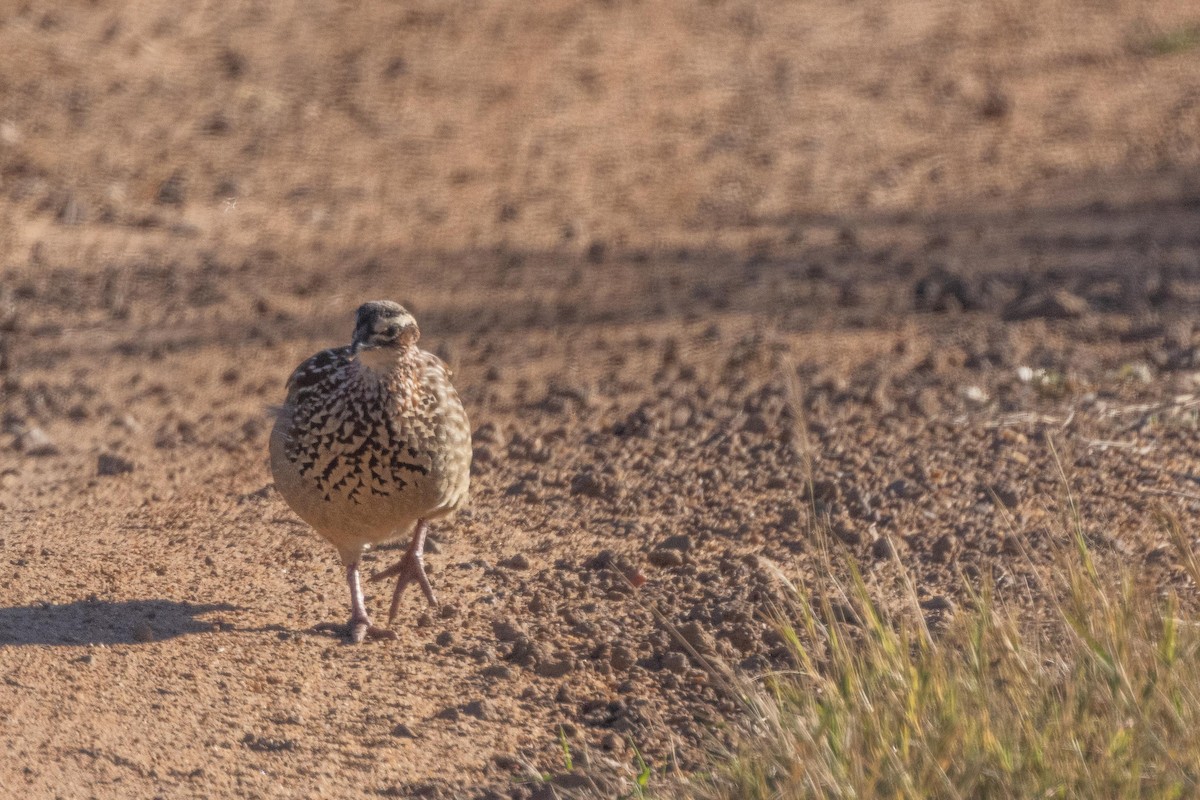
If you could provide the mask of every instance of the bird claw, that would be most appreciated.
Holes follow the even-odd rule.
[[[389,628],[372,625],[369,621],[357,620],[350,620],[350,642],[357,645],[368,639],[373,640],[386,640],[393,641],[398,639],[397,633]]]
[[[424,570],[423,559],[410,550],[397,564],[371,576],[369,580],[373,582],[392,577],[399,577],[394,590],[388,617],[388,625],[393,622],[397,614],[401,595],[408,585],[415,582],[420,586],[429,604],[434,607],[438,607],[438,601]]]

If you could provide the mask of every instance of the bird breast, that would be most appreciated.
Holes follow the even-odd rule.
[[[365,530],[390,528],[453,511],[467,498],[471,452],[469,422],[444,366],[434,356],[418,351],[386,373],[367,367],[346,352],[319,361],[320,353],[300,368],[293,377],[287,405],[282,409],[272,436],[272,467],[282,494],[297,513],[319,529],[333,524]],[[310,362],[315,362],[311,374],[301,373]]]

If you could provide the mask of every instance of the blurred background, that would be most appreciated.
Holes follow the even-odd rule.
[[[1190,2],[999,0],[979,3],[919,2],[462,2],[97,2],[13,3],[0,12],[0,256],[7,271],[29,264],[99,269],[155,247],[186,264],[205,255],[222,263],[267,256],[336,272],[377,257],[394,266],[404,254],[516,251],[550,253],[575,260],[685,248],[793,256],[813,222],[968,208],[999,199],[1009,209],[1047,202],[1044,192],[1086,179],[1191,168],[1200,160],[1197,12]]]

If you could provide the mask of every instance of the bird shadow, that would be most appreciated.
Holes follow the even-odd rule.
[[[192,634],[226,630],[232,627],[223,622],[200,619],[201,615],[213,612],[233,612],[241,609],[229,604],[196,604],[166,600],[108,601],[89,599],[62,604],[42,603],[34,605],[0,608],[0,645],[29,645],[144,644]]]

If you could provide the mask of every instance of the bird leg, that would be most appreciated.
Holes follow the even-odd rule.
[[[423,549],[429,524],[424,520],[419,520],[409,547],[404,556],[399,562],[383,571],[374,575],[369,579],[373,582],[395,576],[399,576],[394,590],[388,618],[388,625],[392,623],[397,613],[402,592],[414,580],[420,585],[430,606],[438,606],[437,600],[424,570]]]
[[[357,562],[347,567],[346,574],[351,596],[352,615],[349,624],[351,642],[357,644],[363,642],[365,638],[378,639],[397,639],[396,633],[386,628],[381,628],[373,625],[367,612],[361,584],[359,567]]]

